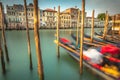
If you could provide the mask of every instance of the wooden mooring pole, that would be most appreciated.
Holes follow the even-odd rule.
[[[33,0],[34,2],[34,36],[36,48],[36,52],[38,65],[38,73],[41,80],[44,80],[44,75],[43,68],[43,64],[41,51],[40,44],[39,30],[38,23],[38,0]]]
[[[80,74],[82,74],[83,70],[83,44],[84,40],[83,42],[84,34],[84,22],[85,18],[84,20],[85,16],[85,0],[82,0],[82,18],[81,27],[80,40]]]
[[[78,46],[78,44],[79,38],[78,40],[79,36],[78,38],[79,34],[79,29],[80,25],[79,27],[80,21],[80,10],[78,8],[78,14],[77,25],[76,38],[76,46]]]
[[[26,22],[26,28],[27,36],[28,48],[29,62],[30,60],[29,64],[30,62],[29,68],[30,66],[30,70],[32,70],[33,69],[32,60],[31,50],[30,41],[29,29],[28,22],[27,9],[27,7],[26,0],[24,0],[24,10]]]
[[[58,6],[58,11],[57,16],[58,14],[57,26],[57,40],[59,44],[59,33],[60,20],[60,6]],[[58,43],[57,45],[57,56],[59,59],[60,55],[60,51],[59,48],[60,50],[59,45]]]
[[[120,36],[120,22],[118,23],[119,25],[118,24],[119,27],[119,33],[118,33]]]
[[[93,42],[94,30],[94,13],[95,11],[93,9],[92,14],[92,20],[91,33],[91,42]]]
[[[1,61],[2,71],[4,75],[6,72],[5,64],[3,52],[1,45],[1,38],[0,41],[0,55]]]
[[[109,16],[108,15],[108,11],[106,11],[106,15],[105,18],[106,16],[105,20],[104,31],[103,36],[103,38],[104,40],[107,34],[108,24],[108,20]]]
[[[4,12],[2,4],[0,4],[0,11],[2,12],[1,17],[2,21],[1,19],[2,23],[2,37],[4,45],[5,52],[6,56],[6,60],[9,64],[9,57],[7,45],[6,41],[5,32],[4,25],[5,25],[4,21],[5,23],[4,19],[5,20]]]
[[[115,24],[115,16],[114,16],[112,21],[113,23],[112,28],[111,32],[112,30],[112,38],[114,36]]]

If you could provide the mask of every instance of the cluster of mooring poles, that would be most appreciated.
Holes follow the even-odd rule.
[[[97,41],[95,41],[93,37],[94,37],[94,20],[95,10],[92,11],[92,18],[91,33],[91,37],[89,38],[85,38],[84,35],[84,25],[85,21],[84,23],[85,19],[85,0],[82,0],[82,12],[81,17],[82,15],[81,22],[81,26],[80,23],[80,11],[78,10],[77,28],[76,35],[77,33],[76,40],[76,46],[78,46],[78,42],[80,45],[80,54],[79,52],[80,58],[79,57],[80,61],[79,59],[80,67],[80,74],[82,74],[83,70],[83,43],[91,45],[98,47],[101,46],[106,45],[106,43]],[[58,14],[57,18],[58,16],[57,25],[57,31],[56,29],[57,36],[56,34],[57,40],[55,40],[55,42],[57,45],[57,56],[60,57],[59,46],[60,46],[67,49],[68,50],[75,53],[76,54],[78,54],[76,51],[66,46],[59,42],[59,37],[60,37],[59,33],[60,21],[60,8],[58,5],[58,12],[57,16]],[[105,18],[104,31],[102,37],[104,40],[107,34],[108,24],[109,16],[107,11],[106,10]],[[90,42],[85,42],[84,40],[88,40]],[[80,37],[79,36],[79,30],[80,32]],[[79,37],[80,39],[80,43],[79,41]],[[80,30],[79,29],[80,26]]]
[[[81,30],[80,34],[81,32],[80,39],[81,39],[80,42],[80,54],[79,52],[80,56],[80,74],[82,74],[83,66],[83,40],[84,34],[83,36],[84,31],[84,27],[85,13],[85,0],[82,0],[82,20],[81,27],[80,32]],[[60,43],[59,42],[59,34],[60,20],[60,6],[58,6],[58,12],[57,16],[58,14],[57,27],[57,33],[56,31],[57,35],[56,38],[57,36],[57,56],[60,57],[59,50],[60,52],[59,47],[60,45],[64,47],[65,47],[67,46],[65,46]],[[78,18],[77,27],[79,26],[78,23],[79,25],[79,17],[80,17],[79,15]],[[75,51],[67,47],[68,50],[75,52],[77,54]],[[79,31],[78,30],[78,27],[77,30],[77,36]],[[78,38],[76,44],[77,46],[78,44]],[[80,11],[78,11],[78,15],[80,14]]]
[[[39,26],[38,11],[38,0],[33,0],[34,4],[34,36],[36,48],[36,52],[38,65],[38,73],[41,80],[44,80],[44,73],[43,68],[42,57],[40,45],[39,31],[39,27],[37,26]],[[6,71],[5,63],[4,56],[2,47],[2,43],[4,43],[4,47],[6,55],[6,60],[9,64],[9,58],[7,46],[6,42],[5,33],[4,24],[5,26],[4,20],[5,16],[4,18],[4,13],[2,3],[0,3],[0,10],[2,13],[0,16],[1,16],[2,22],[2,38],[0,38],[0,55],[1,61],[2,71],[5,75]],[[26,0],[24,0],[24,9],[26,24],[26,31],[27,35],[28,49],[29,62],[29,64],[30,62],[29,67],[31,71],[33,69],[32,58],[31,52],[30,41],[29,29],[28,24],[27,8],[27,5]],[[4,42],[1,42],[2,41]]]
[[[94,39],[93,41],[94,27],[94,12],[95,12],[93,9],[92,16],[92,21],[91,34],[90,43],[86,42],[84,42],[84,32],[85,10],[85,0],[82,0],[82,11],[81,26],[80,25],[80,12],[78,9],[78,14],[77,29],[77,33],[76,44],[77,46],[79,42],[80,44],[80,53],[79,51],[80,59],[79,61],[80,65],[80,74],[82,74],[83,70],[83,43],[84,43],[96,46],[101,46],[101,44],[103,45],[104,43],[96,44],[93,43]],[[44,73],[43,66],[42,55],[41,50],[40,43],[39,26],[38,28],[40,21],[39,23],[38,8],[38,0],[33,0],[34,4],[34,36],[36,49],[36,53],[38,65],[38,73],[41,80],[44,80]],[[5,26],[4,19],[5,18],[4,15],[3,7],[1,3],[0,4],[0,11],[3,13],[0,15],[2,19],[2,38],[0,38],[0,55],[2,67],[2,70],[5,75],[6,71],[4,56],[2,47],[2,43],[4,44],[5,53],[6,57],[6,61],[9,63],[10,59],[9,61],[9,56],[7,46],[5,35],[5,31],[4,26]],[[33,69],[32,58],[30,43],[29,27],[28,22],[27,9],[27,5],[26,0],[24,0],[24,9],[26,24],[27,41],[28,43],[28,49],[29,63],[29,67],[31,71]],[[57,36],[56,34],[57,40],[57,55],[58,59],[60,57],[59,46],[61,46],[65,47],[69,50],[77,54],[79,53],[74,50],[70,49],[70,48],[65,46],[60,43],[59,42],[59,35],[60,19],[60,6],[58,6],[58,10],[57,14],[58,18],[57,23]],[[109,17],[107,10],[106,12],[106,16],[105,21],[104,30],[102,38],[105,39],[105,37],[107,34],[108,21]],[[78,38],[79,33],[79,27],[81,27],[80,30],[80,43]],[[112,32],[112,35],[114,35],[114,32]],[[114,19],[114,24],[115,22],[115,17]],[[120,31],[119,29],[119,33],[120,35]],[[3,42],[1,42],[2,40]],[[113,28],[114,30],[114,27]]]
[[[120,40],[119,38],[120,38],[119,34],[120,36],[120,20],[118,21],[116,20],[116,16],[114,16],[112,20],[113,23],[111,35],[112,35],[112,39],[115,38],[116,40]],[[116,23],[119,28],[119,30],[117,38],[113,37],[115,36],[115,29]]]
[[[98,36],[98,37],[104,39],[102,40],[109,39],[110,39],[114,41],[120,41],[119,37],[120,33],[120,26],[119,28],[120,24],[120,21],[116,21],[116,16],[113,17],[112,21],[112,25],[111,30],[108,30],[109,19],[109,15],[107,10],[105,16],[105,21],[104,26],[103,35],[102,36]],[[115,35],[115,29],[117,23],[117,27],[119,27],[118,35]],[[108,32],[112,31],[111,32],[111,33]],[[108,33],[109,33],[109,34],[108,35]],[[110,34],[111,34],[111,35],[110,36]],[[117,37],[116,38],[116,36],[117,36]]]
[[[34,2],[34,35],[36,50],[37,59],[38,65],[38,73],[41,80],[44,80],[44,75],[43,66],[42,57],[40,43],[39,30],[39,21],[38,16],[39,18],[38,13],[38,0],[33,0]],[[33,69],[32,60],[31,49],[30,44],[30,40],[29,31],[28,22],[27,11],[26,0],[24,0],[24,10],[26,22],[26,28],[27,36],[28,48],[29,62],[29,64],[30,62],[29,67],[31,71]]]

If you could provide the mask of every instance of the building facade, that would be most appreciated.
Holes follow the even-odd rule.
[[[77,27],[78,15],[78,11],[80,11],[80,14],[79,17],[80,15],[79,19],[81,24],[81,11],[76,7],[74,8],[69,8],[63,11],[63,13],[62,11],[60,16],[61,22],[61,27],[64,28],[72,28]]]
[[[47,28],[56,28],[57,22],[57,11],[53,9],[48,8],[44,10],[43,11],[42,21],[43,25],[42,23],[44,29],[44,27]]]
[[[40,20],[39,27],[42,28],[45,24],[43,21],[42,16],[43,18],[43,10],[41,9],[39,9],[40,13],[39,11],[40,15],[38,16],[40,16]]]
[[[77,27],[78,14],[78,10],[80,9],[77,8],[69,8],[67,9],[62,12],[60,12],[60,28],[68,28]],[[48,9],[50,8],[43,10],[42,23],[43,27],[50,28],[56,28],[57,24],[57,17],[58,19],[57,15],[57,11],[54,9]],[[80,15],[80,23],[81,21],[81,14]],[[81,13],[81,11],[79,12]]]
[[[112,30],[114,30],[119,31],[120,29],[120,14],[116,14],[112,16],[112,24],[113,22]]]
[[[12,6],[8,6],[7,4],[6,9],[7,7],[6,11],[7,9],[6,19],[7,17],[7,21],[8,25],[7,23],[8,28],[13,29],[25,29],[26,27],[26,22],[24,10],[24,6],[20,4],[15,4]],[[31,2],[28,6],[27,4],[27,9],[28,23],[29,28],[33,29],[34,23],[33,7],[33,5]],[[38,11],[39,13],[39,21],[40,19],[40,11]]]
[[[27,7],[27,12],[28,20],[28,24],[29,28],[33,29],[34,25],[34,17],[33,13],[34,15],[33,11],[34,13],[33,4],[31,2]]]
[[[94,27],[104,27],[105,25],[105,20],[100,20],[96,18],[94,18]],[[88,27],[91,27],[92,25],[92,17],[86,17],[85,23],[86,25],[84,26]],[[108,23],[108,27],[111,27],[112,25],[112,21],[109,20]]]
[[[94,27],[103,27],[104,25],[103,26],[104,22],[105,21],[100,21],[99,19],[95,18],[94,19]],[[92,17],[86,17],[85,23],[86,25],[84,26],[88,27],[91,27],[92,25]]]
[[[71,15],[68,13],[62,13],[64,12],[60,13],[60,28],[68,28],[72,26],[70,25],[71,23]]]
[[[15,29],[16,27],[16,29],[20,27],[22,27],[22,22],[21,24],[22,18],[21,17],[23,14],[24,9],[23,5],[18,4],[20,5],[15,4],[12,6],[8,6],[7,4],[6,8],[7,12],[6,18],[7,16],[7,21],[8,25],[7,23],[8,28],[9,28]]]
[[[7,24],[7,28],[16,29],[25,29],[26,27],[26,21],[24,11],[24,6],[20,4],[15,4],[12,6],[8,6],[7,4],[6,9],[7,13],[6,16]],[[72,28],[77,27],[77,25],[78,23],[80,28],[81,20],[81,14],[82,12],[78,9],[80,8],[75,7],[73,8],[69,8],[65,10],[62,12],[60,12],[60,28]],[[38,15],[39,19],[39,28],[56,28],[57,24],[57,12],[54,6],[54,9],[46,8],[48,9],[43,10],[39,9],[38,11],[39,17]],[[33,5],[31,2],[28,6],[27,4],[27,10],[28,22],[29,28],[33,29],[34,23]],[[110,21],[109,22],[109,26],[112,26],[114,22],[114,26],[119,26],[120,20],[120,14],[116,14],[114,19],[113,19],[113,17],[111,18],[116,21]],[[101,21],[96,18],[94,18],[94,23],[95,27],[104,27],[105,21]],[[85,11],[85,27],[90,27],[92,23],[92,18],[90,17],[86,17],[86,13],[87,14]],[[79,24],[78,21],[78,15],[79,17]],[[0,16],[1,14],[2,10],[1,12],[0,10]],[[0,23],[1,25],[1,21],[0,19]],[[79,15],[77,14],[80,13]]]
[[[15,4],[12,6],[8,6],[7,4],[6,8],[7,12],[6,17],[8,25],[7,23],[7,25],[9,29],[24,29],[26,28],[25,23],[26,25],[25,21],[26,23],[24,11],[24,6],[20,4]],[[76,7],[74,8],[69,8],[65,10],[62,12],[60,12],[60,28],[72,28],[77,27],[78,18],[78,10],[80,14],[79,15],[80,16],[79,19],[80,20],[79,23],[81,23],[81,11]],[[39,27],[42,28],[56,28],[57,24],[57,20],[58,16],[57,15],[57,11],[55,10],[55,6],[54,9],[46,8],[48,9],[42,10],[39,9]],[[31,4],[27,5],[27,10],[28,22],[29,28],[33,28],[34,24],[33,22],[34,22],[33,8],[33,4],[29,3]],[[85,16],[86,18],[86,13]]]

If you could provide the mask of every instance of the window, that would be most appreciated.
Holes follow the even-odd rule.
[[[19,13],[19,16],[21,16],[21,13]]]
[[[49,13],[50,17],[52,14],[50,11]]]

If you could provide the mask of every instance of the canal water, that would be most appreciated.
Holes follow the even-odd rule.
[[[42,56],[43,60],[44,72],[45,80],[100,80],[100,77],[86,68],[84,67],[83,71],[83,75],[80,75],[79,72],[79,63],[69,56],[66,51],[62,48],[60,48],[60,59],[57,58],[56,44],[54,42],[55,38],[54,34],[55,36],[56,31],[54,30],[39,30],[40,34],[41,44]],[[37,69],[37,61],[35,47],[34,35],[33,30],[30,30],[30,35],[31,47],[32,55],[33,65],[33,69],[31,72],[29,69],[29,59],[27,49],[27,42],[26,31],[24,30],[19,31],[13,30],[11,31],[6,31],[6,37],[8,49],[10,59],[10,63],[8,64],[6,63],[7,74],[5,75],[2,74],[1,66],[1,62],[0,65],[0,80],[40,80],[38,76]],[[70,36],[70,30],[62,30],[61,29],[60,34],[61,37],[65,37],[72,40]],[[85,32],[89,34],[89,28],[84,30],[86,31]],[[98,29],[97,29],[95,30],[100,30]]]

